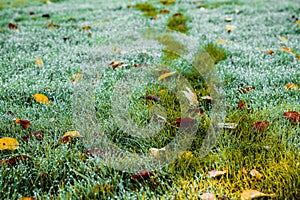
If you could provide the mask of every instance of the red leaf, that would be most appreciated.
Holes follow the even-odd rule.
[[[28,160],[30,158],[26,155],[19,155],[21,156],[16,156],[7,160],[4,160],[4,163],[10,165],[15,165],[17,162],[22,161]],[[3,160],[2,161],[3,163]]]
[[[179,118],[175,119],[174,123],[175,123],[177,127],[184,126],[195,125],[197,122],[197,120],[190,118]]]
[[[16,123],[21,125],[24,129],[27,129],[30,125],[30,121],[28,120],[22,120],[18,118],[16,119]]]
[[[9,22],[8,27],[9,29],[13,29],[17,30],[18,28],[18,26],[16,24],[10,23]]]
[[[160,98],[154,95],[144,95],[146,96],[142,96],[141,98],[149,100],[152,100],[158,102],[156,101],[160,101]]]
[[[267,121],[257,121],[259,122],[255,122],[253,125],[253,128],[254,132],[262,132],[269,126],[269,122]]]
[[[146,170],[142,170],[144,171],[140,171],[134,174],[133,174],[131,178],[138,181],[145,180],[149,179],[151,175],[152,177],[153,173]]]
[[[244,101],[240,101],[238,104],[238,108],[241,110],[246,110],[247,109],[245,105],[245,102]]]
[[[289,112],[285,112],[284,115],[287,119],[289,119],[290,122],[295,123],[300,123],[300,114],[296,111],[287,111]]]

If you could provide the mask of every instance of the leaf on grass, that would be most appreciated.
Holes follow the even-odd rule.
[[[4,163],[10,165],[14,165],[18,163],[16,162],[28,160],[30,158],[26,155],[18,155],[20,156],[16,156],[7,160],[6,159]]]
[[[213,170],[208,172],[209,178],[212,178],[220,176],[226,174],[226,171],[223,171]]]
[[[18,118],[16,118],[15,123],[17,124],[21,124],[19,125],[23,127],[21,128],[27,129],[30,125],[30,121],[28,120],[22,120]]]
[[[36,61],[34,62],[36,62],[38,66],[42,66],[43,65],[43,61],[39,58],[38,58],[34,60]]]
[[[284,112],[284,116],[288,119],[289,119],[290,122],[295,123],[300,123],[300,114],[296,111],[287,111],[289,112]]]
[[[226,22],[230,22],[234,19],[231,17],[226,17],[224,21]]]
[[[204,111],[200,108],[191,108],[187,111],[187,115],[188,114],[194,117],[200,114],[200,115],[204,115]]]
[[[218,123],[218,128],[222,129],[220,128],[230,129],[234,129],[238,126],[237,125],[236,123]]]
[[[70,132],[66,132],[63,136],[63,137],[68,136],[75,138],[78,137],[80,138],[83,137],[78,131],[68,131]]]
[[[287,43],[288,41],[285,37],[281,36],[279,38],[282,42]]]
[[[44,138],[44,133],[40,131],[37,131],[33,132],[21,138],[25,141],[28,141],[29,139],[34,138],[38,140],[42,140],[43,136]]]
[[[240,101],[239,103],[238,101],[238,109],[243,110],[247,110],[246,105],[245,107],[245,102],[244,101]]]
[[[160,2],[166,6],[168,6],[175,3],[175,0],[160,0]]]
[[[207,200],[217,200],[214,194],[208,193],[202,193],[204,194],[200,195],[200,199]]]
[[[17,30],[18,28],[18,26],[16,24],[10,23],[8,25],[9,30],[10,29],[12,29]]]
[[[18,200],[37,200],[35,198],[31,197],[23,197]],[[47,4],[47,3],[46,2],[46,4]]]
[[[63,143],[66,144],[66,143],[70,143],[72,142],[72,138],[82,138],[83,136],[77,131],[68,131],[70,132],[66,132],[63,136],[58,142],[59,143],[55,146],[57,146]]]
[[[256,170],[254,169],[253,169],[249,172],[250,174],[250,175],[258,179],[262,178],[264,176]]]
[[[216,41],[216,44],[226,43],[230,42],[224,39],[220,39]]]
[[[285,47],[280,47],[280,50],[286,52],[288,52],[294,55],[295,53],[296,52],[292,49],[288,47],[284,46]]]
[[[91,29],[91,26],[84,26],[80,29],[84,30],[88,30]]]
[[[277,195],[273,194],[267,194],[260,192],[256,190],[246,190],[242,192],[241,195],[241,199],[244,200],[250,200],[255,198],[264,197],[269,197],[273,198]]]
[[[269,126],[269,122],[267,121],[257,121],[259,122],[255,122],[253,125],[253,131],[256,132],[262,132]]]
[[[230,25],[226,25],[226,29],[228,33],[229,33],[236,29],[236,26]]]
[[[155,148],[150,148],[149,150],[151,153],[155,158],[159,158],[162,152],[166,151],[165,147],[159,149]]]
[[[240,93],[247,93],[252,91],[255,90],[255,86],[246,86],[248,87],[239,88],[238,91]]]
[[[43,104],[50,104],[50,102],[48,98],[48,97],[43,94],[34,94],[34,98],[36,102]]]
[[[297,19],[295,23],[299,25],[300,25],[300,20],[298,18],[298,21]]]
[[[169,10],[163,9],[164,10],[160,10],[159,13],[162,14],[169,14],[171,12]]]
[[[175,71],[173,72],[171,72],[163,74],[162,75],[158,77],[158,81],[162,80],[175,74],[177,72]]]
[[[192,118],[178,118],[176,119],[175,119],[174,123],[175,123],[177,127],[188,126],[195,125],[197,124],[197,120],[196,120]]]
[[[71,81],[75,83],[77,82],[77,79],[80,79],[84,76],[80,73],[76,73],[75,75],[74,73],[74,77],[70,78]]]
[[[123,66],[124,63],[120,61],[114,61],[109,64],[113,69],[114,69],[118,67]]]
[[[140,97],[147,100],[152,100],[156,102],[160,101],[161,99],[158,97],[154,95],[147,95]]]
[[[265,51],[267,52],[267,53],[271,55],[274,54],[274,51],[269,49]]]
[[[289,83],[285,85],[284,88],[284,89],[289,90],[297,90],[298,89],[298,85],[297,84]]]
[[[209,101],[213,101],[214,99],[212,97],[208,96],[205,96],[201,97],[201,99]]]
[[[43,14],[42,17],[45,18],[50,18],[50,15],[48,14]]]
[[[198,105],[198,102],[196,93],[195,93],[188,87],[186,87],[186,91],[182,91],[186,97],[189,101],[191,105]]]
[[[14,150],[18,149],[18,146],[19,144],[17,140],[13,138],[7,137],[3,137],[5,138],[1,138],[0,141],[0,150]]]
[[[138,172],[134,174],[133,174],[131,178],[138,181],[145,180],[149,179],[153,174],[153,173],[147,170],[143,170]]]

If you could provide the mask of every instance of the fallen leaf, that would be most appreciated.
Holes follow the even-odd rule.
[[[77,73],[73,75],[75,76],[73,77],[78,78],[82,78],[84,76],[80,73]]]
[[[168,69],[161,69],[163,70],[159,70],[159,72],[164,73],[169,73],[171,71]]]
[[[166,14],[170,13],[170,11],[165,9],[161,10],[158,12],[161,14]]]
[[[109,64],[109,65],[114,69],[122,65],[124,63],[120,61],[114,61]]]
[[[286,52],[288,52],[294,55],[295,53],[296,52],[292,49],[288,47],[284,46],[285,47],[280,47],[280,50]]]
[[[247,93],[252,91],[255,90],[255,86],[246,86],[248,87],[239,88],[238,91],[240,93]]]
[[[252,127],[254,132],[262,132],[269,126],[269,122],[267,121],[257,121],[259,122],[255,122],[253,125],[253,127]]]
[[[229,33],[236,29],[236,26],[230,25],[226,25],[226,29],[228,33]]]
[[[18,118],[16,118],[15,123],[20,124],[20,126],[21,126],[25,129],[27,129],[30,125],[30,121],[28,120],[22,120]]]
[[[77,131],[68,131],[70,132],[66,132],[63,136],[64,137],[66,136],[75,137],[73,138],[78,137],[84,137]]]
[[[230,129],[234,129],[238,126],[237,125],[236,123],[218,123],[218,128],[222,129],[220,128]]]
[[[10,23],[9,22],[8,27],[9,29],[13,29],[17,30],[18,28],[18,26],[16,24]]]
[[[299,25],[300,24],[300,20],[296,20],[296,22],[295,23]]]
[[[284,112],[284,116],[288,119],[289,119],[290,122],[295,123],[300,123],[300,114],[296,111],[287,111],[289,112]]]
[[[208,172],[209,178],[212,178],[220,176],[226,174],[226,171],[223,171],[213,170]]]
[[[182,91],[186,97],[189,101],[191,105],[198,105],[198,102],[196,93],[195,93],[188,87],[186,87],[186,91]]]
[[[201,115],[205,114],[204,113],[204,111],[200,108],[190,108],[187,112],[187,114],[189,114],[193,116],[194,117],[200,114]]]
[[[36,14],[34,13],[36,12],[31,11],[27,14],[32,15]]]
[[[23,197],[18,200],[37,200],[35,198],[31,197]]]
[[[38,140],[42,140],[43,136],[44,138],[44,133],[40,131],[37,131],[33,132],[21,138],[25,141],[28,141],[29,139],[34,138]]]
[[[50,18],[50,15],[48,14],[43,14],[42,17],[45,18]]]
[[[147,170],[142,170],[144,171],[140,171],[134,174],[133,174],[131,178],[138,181],[145,180],[149,179],[153,174],[153,173]]]
[[[289,83],[285,85],[284,88],[284,89],[289,90],[289,89],[293,90],[297,90],[298,89],[298,85],[297,84]]]
[[[213,98],[209,96],[204,96],[202,97],[201,98],[201,99],[209,101],[213,101]]]
[[[80,29],[84,30],[88,30],[91,29],[91,26],[84,26]]]
[[[20,156],[16,156],[7,160],[5,160],[5,164],[14,165],[18,162],[20,161],[24,161],[29,159],[30,158],[26,155],[18,155]]]
[[[207,200],[217,200],[214,194],[208,193],[202,193],[204,194],[200,195],[200,199]]]
[[[174,123],[175,123],[177,127],[188,126],[192,125],[196,125],[197,124],[197,120],[190,118],[178,118],[176,119],[175,119]]]
[[[42,66],[43,65],[43,61],[39,58],[38,58],[34,60],[36,61],[34,62],[36,62],[38,66]]]
[[[250,175],[258,179],[262,178],[264,176],[256,170],[254,169],[253,169],[249,172],[250,174]]]
[[[216,41],[216,44],[226,43],[230,42],[229,41],[222,39],[220,39]]]
[[[13,138],[7,137],[3,137],[5,138],[1,138],[0,141],[0,150],[14,150],[18,149],[18,146],[19,144],[17,140]]]
[[[282,42],[287,43],[288,41],[285,37],[281,36],[279,37]]]
[[[256,190],[246,190],[242,192],[241,195],[241,200],[250,200],[255,198],[264,197],[269,197],[273,198],[277,195],[273,194],[267,194],[260,192]]]
[[[245,107],[245,102],[244,101],[240,101],[239,103],[238,101],[238,109],[243,110],[247,110],[246,105]]]
[[[175,74],[177,72],[175,71],[173,72],[165,73],[158,77],[158,81],[162,80]]]
[[[298,60],[300,60],[300,54],[297,55]]]
[[[149,150],[151,153],[155,158],[159,158],[161,154],[161,152],[162,152],[166,151],[165,147],[164,147],[160,149],[154,148],[150,148]]]
[[[267,53],[271,55],[275,52],[274,51],[269,49],[270,50],[266,50]]]
[[[142,96],[141,98],[149,100],[153,100],[153,101],[157,102],[161,100],[160,98],[154,95],[144,95],[146,96]]]
[[[36,102],[43,104],[50,104],[50,102],[48,98],[48,97],[43,94],[34,94],[34,98]]]
[[[230,22],[234,19],[231,17],[226,17],[224,21],[226,22]]]

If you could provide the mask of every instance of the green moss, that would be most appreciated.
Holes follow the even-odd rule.
[[[185,16],[181,13],[176,13],[178,14],[173,15],[169,20],[167,24],[167,27],[171,30],[177,31],[183,33],[187,33],[189,29],[186,24],[189,18]]]
[[[145,14],[143,15],[148,17],[150,16],[152,17],[157,15],[157,12],[154,6],[150,4],[146,3],[139,3],[135,5],[134,8],[143,12]]]
[[[208,54],[209,52],[209,54],[213,60],[215,64],[216,64],[225,59],[226,59],[227,55],[226,51],[222,48],[213,43],[209,43],[205,45],[204,44],[203,48]]]
[[[161,3],[166,6],[167,6],[171,5],[175,3],[175,0],[160,0],[160,4]]]

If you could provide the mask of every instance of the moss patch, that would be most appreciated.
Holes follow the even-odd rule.
[[[227,55],[226,51],[222,48],[213,43],[209,43],[205,45],[204,44],[203,49],[207,52],[208,52],[211,57],[214,61],[215,65],[216,64],[225,59],[226,59]]]
[[[167,24],[167,27],[171,30],[177,31],[183,33],[187,33],[189,29],[188,28],[186,24],[189,18],[185,16],[181,13],[177,13],[173,15],[169,20]]]
[[[150,4],[146,3],[139,3],[135,5],[134,8],[143,12],[144,14],[144,16],[151,17],[156,16],[157,14],[157,12],[154,6]]]

